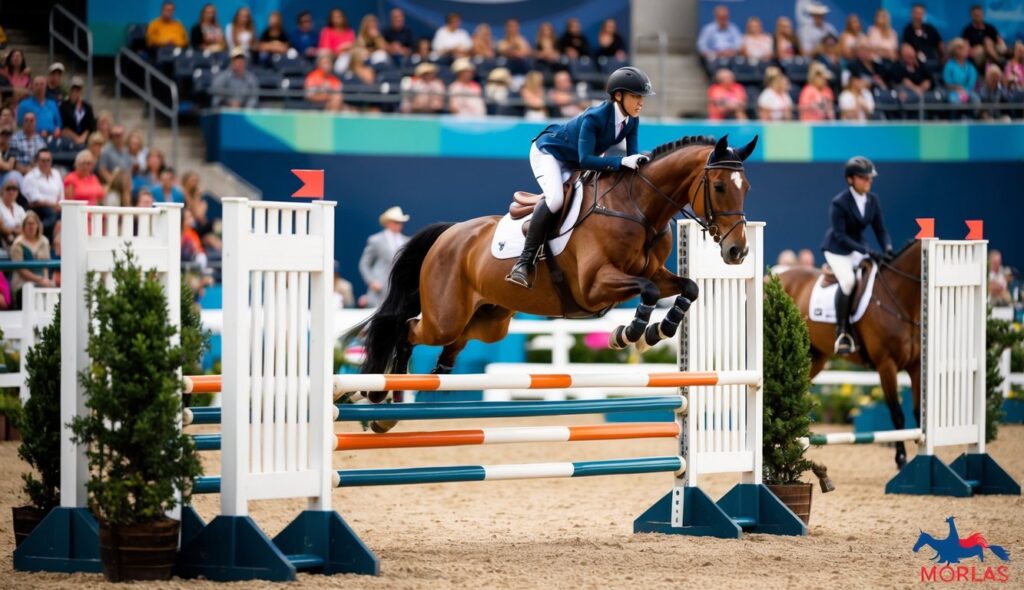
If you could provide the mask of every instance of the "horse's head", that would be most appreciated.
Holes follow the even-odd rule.
[[[930,541],[934,539],[927,533],[919,529],[920,534],[913,548],[913,552],[917,552],[925,545]]]
[[[745,231],[746,219],[744,211],[745,198],[750,186],[745,175],[743,163],[753,151],[758,139],[757,135],[747,144],[739,149],[729,147],[727,135],[720,138],[708,155],[701,180],[695,194],[691,195],[691,203],[694,210],[706,223],[708,232],[720,246],[722,258],[728,264],[738,264],[743,262],[749,250]]]

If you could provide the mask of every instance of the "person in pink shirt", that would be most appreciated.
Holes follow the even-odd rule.
[[[339,8],[334,8],[329,12],[328,23],[321,31],[318,46],[320,50],[327,50],[335,57],[349,50],[355,44],[355,32],[348,22],[345,12]]]
[[[1004,71],[1004,77],[1009,88],[1014,89],[1024,89],[1024,41],[1019,40],[1015,42],[1011,59],[1007,60]]]
[[[799,117],[801,121],[816,121],[833,120],[835,116],[834,106],[835,100],[834,93],[829,85],[832,75],[825,65],[819,62],[813,62],[809,68],[807,84],[803,88],[799,97]]]
[[[723,68],[717,71],[715,75],[715,83],[708,88],[708,118],[712,120],[722,120],[727,119],[746,120],[747,96],[744,87],[736,82],[734,74],[730,70]]]
[[[87,201],[90,206],[100,204],[106,192],[94,171],[96,162],[92,153],[87,150],[82,150],[77,155],[74,162],[74,170],[66,175],[64,180],[65,198],[69,200]]]

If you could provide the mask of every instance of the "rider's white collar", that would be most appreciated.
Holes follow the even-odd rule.
[[[615,126],[615,130],[616,134],[618,134],[624,123],[628,123],[629,117],[623,114],[621,106],[617,104],[614,104]]]

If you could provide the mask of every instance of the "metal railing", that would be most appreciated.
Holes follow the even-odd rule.
[[[147,145],[153,145],[157,113],[164,114],[170,121],[172,135],[171,162],[174,167],[178,166],[179,114],[179,95],[177,85],[170,79],[138,55],[126,48],[121,48],[115,57],[115,120],[120,120],[121,86],[125,86],[147,104],[148,114]],[[138,85],[135,80],[124,72],[124,59],[140,70],[142,77],[142,86]],[[167,102],[162,102],[161,97],[154,92],[154,83],[167,89]]]
[[[668,102],[668,86],[665,81],[667,81],[667,59],[669,43],[668,33],[664,31],[658,31],[654,33],[638,34],[635,38],[635,45],[642,41],[653,40],[657,43],[658,74],[656,79],[661,82],[661,88],[659,88],[656,95],[659,106],[659,118],[663,120],[667,115],[666,111]],[[636,48],[634,45],[634,57]]]
[[[91,101],[93,88],[93,40],[92,33],[85,24],[61,5],[56,4],[49,13],[49,44],[48,63],[53,63],[55,54],[55,42],[60,42],[62,46],[86,64],[86,99]],[[59,28],[56,21],[58,16],[64,20],[64,24],[70,24],[72,32],[70,40]],[[80,42],[83,38],[85,42],[85,48],[83,49]]]

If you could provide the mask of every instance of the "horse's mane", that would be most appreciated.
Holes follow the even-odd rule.
[[[663,144],[658,146],[652,151],[651,156],[652,161],[683,148],[690,146],[713,146],[717,142],[713,136],[685,136],[683,137]]]
[[[894,254],[894,258],[902,255],[917,243],[919,241],[916,239],[910,239]]]

